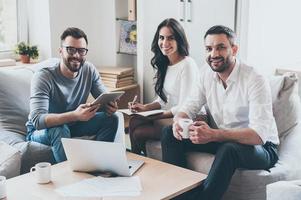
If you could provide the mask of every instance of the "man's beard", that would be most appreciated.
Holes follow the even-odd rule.
[[[207,60],[206,60],[209,65],[214,72],[216,72],[221,73],[226,71],[230,66],[230,60],[228,56],[227,58],[221,57],[216,57],[213,59],[210,57],[208,57]],[[219,60],[217,59],[221,59],[222,64],[220,66],[216,67],[212,65],[212,60]]]
[[[78,59],[70,57],[68,58],[63,58],[63,61],[65,65],[70,71],[74,72],[78,72],[83,65],[85,61],[85,59]],[[72,60],[76,60],[77,61],[81,63],[79,65],[75,64],[72,64]]]

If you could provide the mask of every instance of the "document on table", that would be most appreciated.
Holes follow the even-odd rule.
[[[69,185],[61,187],[55,190],[58,193],[62,196],[67,197],[94,197],[115,196],[137,196],[141,194],[142,188],[139,176],[127,177],[104,178],[99,176],[92,178],[83,180],[79,182]]]

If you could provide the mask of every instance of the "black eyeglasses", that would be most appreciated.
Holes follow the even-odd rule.
[[[80,56],[85,56],[87,54],[88,50],[89,49],[83,48],[77,48],[70,46],[61,46],[67,49],[66,50],[69,55],[73,55],[76,54],[77,51]]]

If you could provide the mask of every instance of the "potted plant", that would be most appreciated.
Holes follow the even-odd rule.
[[[39,54],[37,46],[31,46],[25,43],[25,42],[21,42],[17,44],[15,51],[16,54],[20,55],[20,59],[22,63],[30,63],[30,60],[31,58],[34,59],[38,58]]]

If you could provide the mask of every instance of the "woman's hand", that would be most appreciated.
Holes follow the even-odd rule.
[[[128,107],[131,111],[132,112],[139,112],[148,111],[147,107],[144,105],[140,103],[136,103],[135,101],[135,103],[130,102],[128,103]]]

